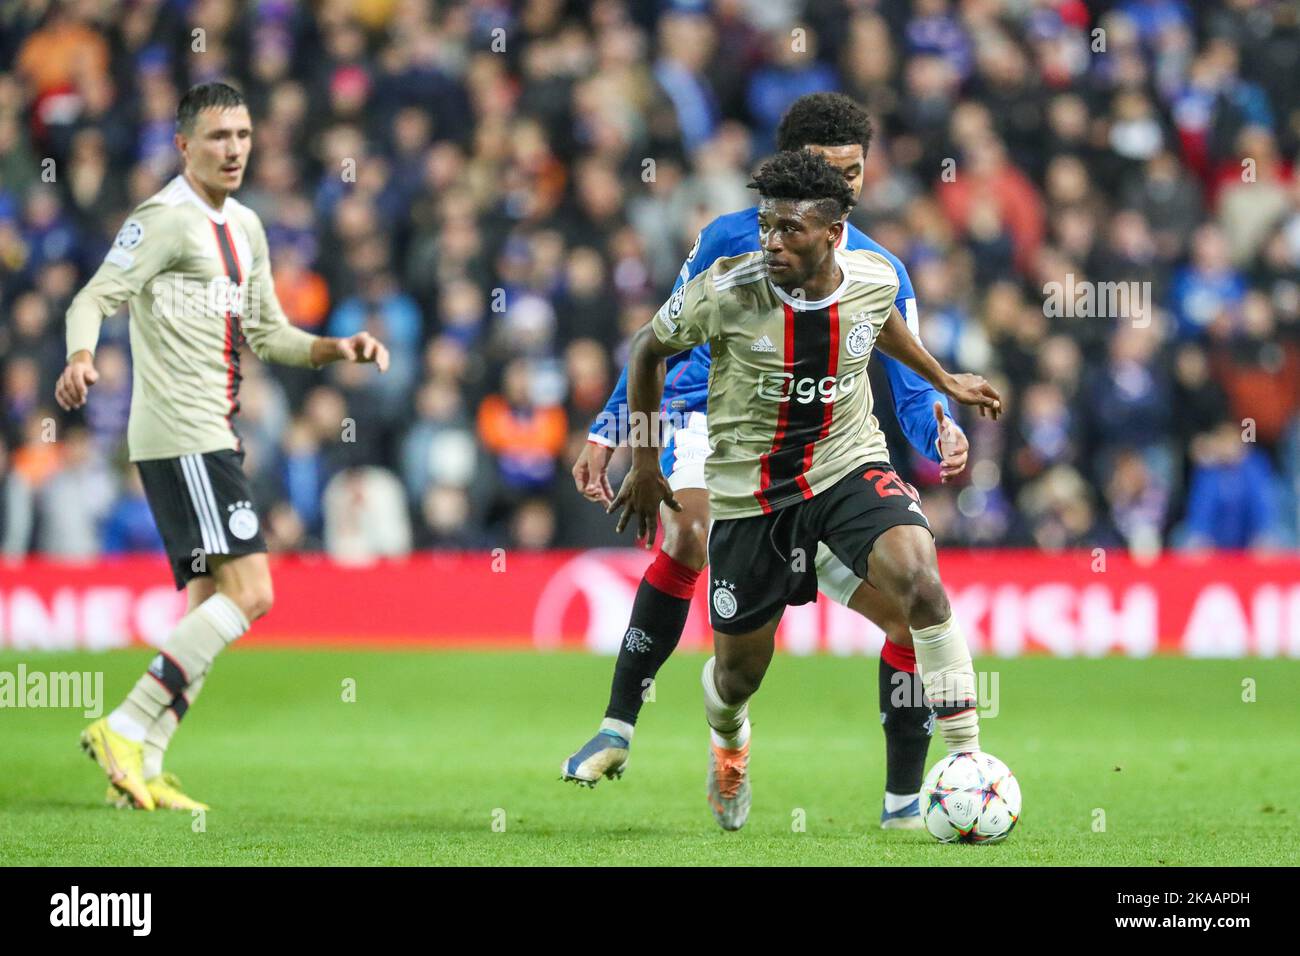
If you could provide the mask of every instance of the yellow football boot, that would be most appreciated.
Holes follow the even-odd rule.
[[[163,773],[146,781],[146,786],[157,807],[161,809],[186,810],[210,810],[209,806],[190,797],[182,792],[179,778],[173,773],[164,771]]]
[[[186,795],[180,789],[181,783],[174,773],[165,772],[161,775],[147,780],[146,785],[158,809],[197,810],[210,810],[209,806]],[[128,809],[134,805],[131,799],[110,786],[106,793],[105,802],[118,809]]]
[[[113,788],[131,801],[132,805],[139,809],[150,810],[155,809],[155,802],[142,776],[142,744],[128,739],[116,733],[108,726],[107,719],[103,718],[93,723],[82,732],[80,742],[83,751],[104,770]]]

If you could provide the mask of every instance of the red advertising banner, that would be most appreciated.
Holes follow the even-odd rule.
[[[1027,551],[949,551],[942,552],[939,565],[953,605],[975,654],[1151,655],[1300,657],[1300,556],[1263,556],[1217,553],[1200,556],[1167,555],[1149,564],[1102,552],[1053,555]],[[424,554],[397,561],[347,567],[313,555],[273,558],[276,606],[241,642],[252,644],[381,644],[447,647],[583,648],[613,654],[623,635],[637,584],[651,556],[644,551]],[[42,560],[0,564],[0,648],[27,650],[98,649],[162,643],[185,608],[184,595],[173,590],[167,565],[160,556],[68,564]],[[878,629],[855,613],[822,597],[817,603],[788,609],[778,632],[779,647],[793,653],[875,654],[883,638]],[[681,644],[688,649],[708,646],[707,582],[701,581]]]

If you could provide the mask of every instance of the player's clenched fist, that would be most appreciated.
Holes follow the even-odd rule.
[[[616,526],[616,533],[622,533],[634,515],[637,519],[636,540],[644,539],[644,546],[648,549],[653,547],[657,529],[659,505],[664,503],[673,510],[681,512],[682,508],[676,499],[656,460],[652,460],[649,464],[635,463],[623,482],[618,494],[607,508],[607,513],[611,513],[620,507],[624,508]]]
[[[571,472],[577,491],[589,500],[603,504],[607,509],[611,506],[614,495],[608,477],[608,467],[614,448],[588,440],[575,463]]]
[[[87,351],[80,351],[73,355],[56,383],[55,394],[56,400],[60,407],[68,412],[85,404],[89,387],[97,381],[98,374],[93,365],[91,353]]]

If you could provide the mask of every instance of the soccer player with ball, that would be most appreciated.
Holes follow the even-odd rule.
[[[665,358],[708,342],[713,356],[707,394],[710,454],[704,464],[713,524],[709,535],[710,607],[715,653],[703,670],[705,706],[711,737],[708,798],[714,816],[725,830],[743,827],[751,804],[749,700],[757,691],[773,655],[775,631],[786,606],[815,600],[818,573],[813,562],[796,560],[824,544],[839,561],[901,608],[910,630],[927,696],[950,753],[979,752],[975,678],[971,658],[939,577],[934,543],[915,491],[894,473],[873,409],[865,368],[875,347],[906,365],[944,394],[996,418],[1002,410],[999,394],[978,375],[947,373],[922,345],[894,304],[900,279],[890,260],[875,252],[838,248],[855,196],[839,170],[808,150],[782,152],[762,166],[751,185],[759,191],[759,252],[723,258],[679,289],[635,338],[628,364],[629,412],[649,419],[661,407]],[[661,504],[678,507],[652,442],[633,447],[633,465],[611,507],[623,509],[619,530],[635,518],[639,535],[653,540]]]
[[[665,445],[662,466],[681,510],[663,509],[664,542],[638,589],[629,626],[618,654],[608,705],[599,731],[563,763],[563,777],[592,787],[603,777],[622,775],[646,688],[680,640],[697,580],[706,563],[706,537],[710,519],[704,464],[709,452],[707,399],[710,353],[707,343],[669,359],[663,406],[677,424]],[[886,747],[886,776],[880,826],[890,830],[922,827],[920,790],[934,717],[921,694],[909,627],[901,607],[852,572],[823,544],[815,555],[818,586],[825,595],[865,616],[886,635],[879,663],[878,700]],[[856,200],[873,131],[867,113],[849,97],[831,92],[800,96],[783,117],[776,134],[779,150],[807,149],[823,157],[840,171]],[[949,416],[946,398],[907,366],[884,356],[880,361],[889,380],[895,411],[903,432],[917,450],[939,463],[944,481],[962,472],[969,448],[966,437]],[[759,251],[758,210],[752,208],[718,217],[704,228],[682,267],[674,292],[723,257]],[[580,493],[607,506],[614,497],[605,472],[626,417],[626,370],[573,470]],[[893,254],[846,221],[839,240],[841,249],[864,249],[884,256],[899,274],[895,305],[916,333],[920,314],[906,267]],[[753,348],[774,352],[777,344],[763,339]]]

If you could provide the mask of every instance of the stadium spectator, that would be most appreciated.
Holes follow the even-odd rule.
[[[1133,175],[1126,186],[1123,202],[1125,207],[1138,214],[1152,231],[1160,260],[1167,266],[1182,254],[1190,237],[1203,215],[1203,200],[1199,186],[1172,152],[1165,150],[1154,155],[1146,164],[1141,173]]]
[[[965,81],[972,67],[973,53],[967,31],[959,19],[953,14],[949,0],[920,0],[914,7],[913,15],[904,30],[908,55],[931,55],[952,64],[958,78]]]
[[[1239,267],[1249,264],[1274,226],[1291,211],[1290,191],[1293,180],[1292,171],[1279,154],[1271,132],[1261,127],[1248,127],[1241,132],[1237,149],[1238,161],[1229,164],[1220,182],[1217,219],[1224,235],[1231,261]]]
[[[114,555],[164,552],[163,543],[144,495],[143,486],[136,468],[128,466],[121,470],[121,492],[104,519],[101,550],[104,555]]]
[[[126,352],[118,345],[104,345],[97,353],[96,367],[100,377],[96,385],[96,403],[85,408],[85,420],[92,433],[97,448],[103,457],[107,458],[113,455],[127,426],[131,400],[131,386],[130,368]]]
[[[768,153],[775,147],[775,134],[780,118],[795,100],[808,93],[838,89],[839,81],[831,65],[817,61],[818,39],[814,29],[798,27],[795,32],[774,31],[767,62],[751,75],[747,96],[749,114],[754,126],[756,146]]]
[[[1110,477],[1106,484],[1105,497],[1110,510],[1109,521],[1124,539],[1130,551],[1136,554],[1149,557],[1159,552],[1169,499],[1169,487],[1154,475],[1143,457],[1134,450],[1124,450],[1116,456]]]
[[[1029,526],[1032,545],[1044,551],[1054,552],[1069,548],[1111,547],[1120,542],[1097,520],[1092,491],[1079,472],[1067,465],[1057,465],[1041,478],[1026,487],[1019,497],[1017,505]]]
[[[451,549],[469,549],[486,547],[487,537],[477,532],[474,524],[470,497],[464,488],[453,486],[431,486],[421,500],[422,531],[416,542],[417,547]]]
[[[981,136],[967,144],[959,163],[960,174],[939,183],[937,193],[944,211],[955,228],[968,232],[975,241],[990,241],[1006,233],[1010,238],[1016,267],[1024,270],[1033,259],[1043,239],[1044,225],[1044,209],[1039,192],[1028,178],[1009,162],[1003,143],[994,136]]]
[[[1121,454],[1126,451],[1138,451],[1157,482],[1171,484],[1175,465],[1168,435],[1174,415],[1171,385],[1162,365],[1157,362],[1160,334],[1153,326],[1135,327],[1129,325],[1118,328],[1110,342],[1109,359],[1085,387],[1083,404],[1087,415],[1084,461],[1095,486],[1104,488]]]
[[[1191,550],[1211,548],[1230,549],[1281,547],[1283,543],[1280,532],[1279,476],[1262,451],[1243,440],[1241,427],[1233,421],[1225,421],[1213,431],[1197,438],[1192,449],[1194,464],[1189,488],[1186,519],[1177,536],[1182,548]]]
[[[1270,301],[1262,292],[1251,291],[1243,301],[1241,333],[1215,352],[1214,373],[1227,395],[1230,411],[1235,420],[1252,422],[1256,440],[1270,450],[1276,447],[1300,406],[1300,342],[1280,338]]]
[[[102,458],[96,454],[91,435],[83,426],[69,427],[58,442],[57,466],[52,462],[34,466],[25,473],[21,462],[13,475],[12,495],[24,503],[23,509],[35,521],[17,522],[6,529],[12,537],[6,543],[6,554],[25,553],[29,539],[36,550],[48,556],[71,559],[86,559],[96,557],[101,551],[100,525],[112,507],[115,493],[114,481]],[[54,442],[46,440],[41,443],[53,448]]]
[[[1230,264],[1227,245],[1221,231],[1216,226],[1206,224],[1196,230],[1192,245],[1191,261],[1174,275],[1170,304],[1177,322],[1177,333],[1180,338],[1192,338],[1205,334],[1212,324],[1234,325],[1235,312],[1246,292],[1246,278]]]
[[[654,76],[672,103],[684,145],[687,150],[693,150],[711,138],[719,119],[715,95],[704,72],[715,43],[714,27],[707,17],[669,12],[660,22],[660,44],[661,56],[654,68]]]
[[[553,544],[556,530],[556,522],[553,508],[546,500],[534,498],[526,501],[514,512],[510,524],[509,544],[514,548],[529,551],[543,550]]]
[[[322,276],[308,267],[302,250],[292,242],[289,236],[285,236],[285,243],[277,248],[274,238],[269,240],[272,244],[272,264],[276,294],[292,324],[309,330],[319,329],[329,313],[330,301],[328,285]]]
[[[400,482],[391,472],[372,466],[349,468],[334,476],[326,486],[322,496],[325,551],[336,561],[347,563],[367,563],[382,557],[402,557],[410,552],[412,539],[405,497]]]
[[[557,406],[536,403],[533,392],[536,377],[526,360],[516,359],[507,365],[502,377],[502,393],[487,396],[481,404],[478,417],[478,434],[483,447],[494,456],[502,484],[512,492],[533,492],[544,488],[555,475],[556,460],[563,449],[567,426],[563,409]]]
[[[428,492],[435,486],[465,489],[472,484],[478,465],[478,453],[474,435],[464,408],[461,395],[454,382],[446,379],[434,379],[422,386],[416,398],[416,419],[405,436],[402,447],[402,476],[410,501],[423,502]]]

